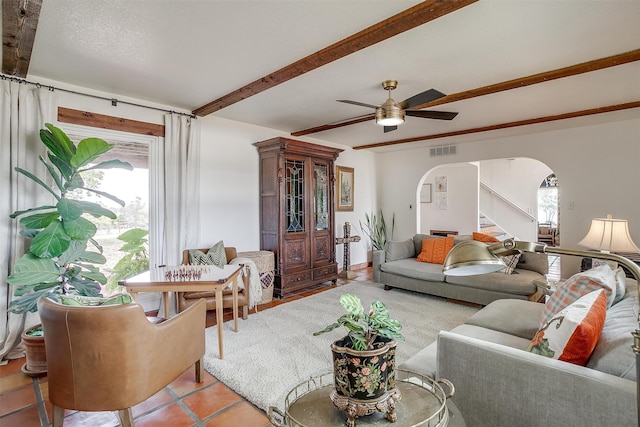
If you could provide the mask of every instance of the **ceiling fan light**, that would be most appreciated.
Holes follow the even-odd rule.
[[[405,122],[404,117],[405,115],[403,109],[400,108],[394,105],[394,106],[384,108],[380,107],[376,109],[376,124],[383,126],[396,126]]]

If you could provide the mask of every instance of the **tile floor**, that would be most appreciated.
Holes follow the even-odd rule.
[[[200,384],[194,383],[194,369],[189,369],[177,379],[155,395],[132,409],[136,427],[152,426],[157,427],[205,426],[210,427],[263,427],[272,426],[266,414],[205,371],[204,382]],[[6,366],[0,366],[0,427],[36,427],[49,426],[52,421],[52,407],[48,400],[47,377],[33,378],[24,375],[20,370],[24,362],[24,358],[10,361]],[[96,427],[114,427],[121,425],[116,412],[88,412],[66,411],[64,423],[65,427],[87,426]],[[271,302],[257,307],[260,311],[332,288],[329,282],[284,299],[275,299]],[[355,271],[358,276],[355,280],[372,280],[372,268],[365,268]],[[207,312],[207,327],[216,325],[215,312]],[[225,321],[231,319],[231,313],[225,313]],[[347,283],[339,279],[337,286]]]

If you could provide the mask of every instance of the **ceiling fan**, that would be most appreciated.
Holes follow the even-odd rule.
[[[384,133],[389,132],[397,129],[397,126],[405,121],[405,115],[422,118],[445,120],[451,120],[457,116],[458,112],[452,112],[428,110],[413,110],[410,108],[444,97],[444,94],[434,89],[430,89],[406,99],[404,101],[397,103],[391,98],[391,91],[397,88],[398,82],[395,80],[385,80],[382,84],[383,88],[388,91],[389,95],[387,100],[382,104],[377,106],[356,101],[346,100],[337,100],[341,102],[375,109],[375,113],[376,123],[384,127]]]

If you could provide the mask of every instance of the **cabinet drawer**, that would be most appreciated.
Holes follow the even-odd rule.
[[[283,277],[284,286],[290,285],[294,285],[297,283],[299,283],[311,280],[312,276],[310,271],[306,271],[304,272],[291,274],[287,274],[287,275]]]
[[[324,267],[318,268],[313,271],[313,276],[314,280],[320,279],[320,278],[328,276],[335,275],[336,273],[336,265],[330,265]]]

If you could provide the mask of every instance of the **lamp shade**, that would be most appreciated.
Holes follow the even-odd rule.
[[[403,123],[405,119],[405,114],[403,109],[397,106],[393,100],[390,97],[387,101],[377,108],[375,113],[376,117],[376,124],[383,126],[395,126]]]
[[[633,252],[640,253],[640,248],[638,248],[632,240],[629,233],[627,220],[621,219],[614,219],[609,214],[607,218],[598,218],[592,219],[591,225],[587,235],[577,244],[592,249],[599,250],[603,252]]]
[[[446,258],[443,267],[443,274],[451,276],[465,276],[483,274],[494,272],[504,269],[506,266],[503,261],[493,254],[485,243],[471,240],[465,241],[456,245],[451,249]]]

